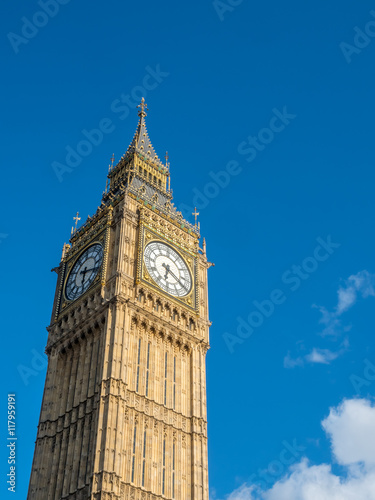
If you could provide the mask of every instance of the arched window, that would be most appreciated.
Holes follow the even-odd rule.
[[[151,343],[149,341],[148,343],[147,352],[146,371],[146,385],[145,396],[148,397],[149,378],[149,370],[150,352],[150,347]]]
[[[131,482],[134,483],[135,462],[136,441],[137,426],[135,423],[134,430],[133,442],[132,459],[132,467]]]
[[[172,499],[176,498],[175,497],[175,442],[173,442],[173,446],[172,463]]]
[[[146,486],[145,485],[145,471],[146,453],[146,430],[144,430],[144,434],[143,451],[142,470],[142,487]]]
[[[167,374],[168,358],[168,354],[169,353],[165,352],[165,356],[164,371],[164,403],[165,407],[167,403]]]
[[[164,437],[163,444],[163,463],[162,480],[162,495],[166,494],[165,493],[165,471],[166,467],[165,452],[166,442]]]
[[[138,347],[137,364],[136,381],[136,392],[140,391],[139,390],[139,378],[140,364],[141,346],[141,339],[139,339],[138,343]]]
[[[173,408],[175,411],[176,399],[176,356],[174,356],[173,374]]]

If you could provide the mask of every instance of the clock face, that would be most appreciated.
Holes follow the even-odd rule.
[[[75,300],[87,290],[93,282],[98,273],[103,261],[103,247],[99,244],[94,244],[84,251],[75,263],[70,273],[66,283],[65,294],[68,300]]]
[[[179,254],[168,245],[161,242],[151,242],[146,247],[144,251],[144,261],[148,272],[157,285],[170,295],[181,297],[186,296],[190,291],[192,287],[192,280],[191,275],[185,262]]]

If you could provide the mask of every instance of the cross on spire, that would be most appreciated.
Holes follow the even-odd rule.
[[[197,218],[199,214],[199,212],[197,212],[197,208],[195,206],[194,212],[192,214],[195,218],[195,226],[197,226]]]
[[[140,111],[138,112],[138,116],[142,117],[142,116],[144,117],[148,114],[144,111],[146,110],[147,111],[148,109],[147,104],[145,102],[144,96],[143,98],[142,96],[141,103],[136,107],[140,108]]]
[[[79,213],[78,211],[75,217],[73,217],[73,220],[75,220],[75,225],[74,232],[76,232],[77,228],[78,221],[81,220],[81,217],[79,217]]]

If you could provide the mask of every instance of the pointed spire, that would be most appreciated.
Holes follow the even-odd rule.
[[[138,117],[139,115],[139,120],[135,134],[131,143],[126,151],[125,156],[133,152],[137,152],[145,158],[145,159],[157,164],[157,166],[165,167],[161,161],[155,151],[148,134],[146,126],[145,118],[147,115],[146,111],[148,110],[147,105],[143,96],[141,102],[137,107],[139,108]]]
[[[111,159],[111,163],[109,164],[108,173],[106,181],[105,191],[104,192],[105,194],[108,193],[108,184],[109,176],[110,173],[113,169],[114,165],[114,161],[115,157],[113,152]]]

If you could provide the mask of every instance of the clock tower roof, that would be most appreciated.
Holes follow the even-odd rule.
[[[191,224],[185,220],[182,214],[172,202],[173,194],[170,185],[170,172],[168,154],[166,154],[166,161],[164,165],[156,153],[148,134],[145,121],[147,106],[143,97],[138,107],[139,121],[134,136],[126,152],[115,166],[110,166],[105,190],[103,194],[101,207],[112,205],[123,196],[125,192],[139,202],[165,216],[170,220],[174,220],[186,231],[199,237],[199,226]]]
[[[113,167],[113,161],[108,173],[109,187],[108,191],[108,181],[103,196],[103,203],[112,202],[113,198],[122,193],[125,188],[141,189],[150,197],[157,193],[165,203],[172,199],[172,192],[170,188],[170,175],[168,157],[166,155],[166,163],[163,164],[156,153],[148,134],[145,121],[147,106],[143,97],[141,102],[138,106],[139,110],[138,114],[139,118],[138,124],[133,139],[125,153],[121,158],[117,165]]]
[[[147,105],[143,96],[141,102],[137,107],[140,109],[138,114],[139,120],[133,139],[123,157],[126,157],[136,152],[140,154],[145,160],[150,162],[158,167],[165,167],[157,155],[149,137],[146,125],[145,117],[147,116],[146,110],[148,110]]]

